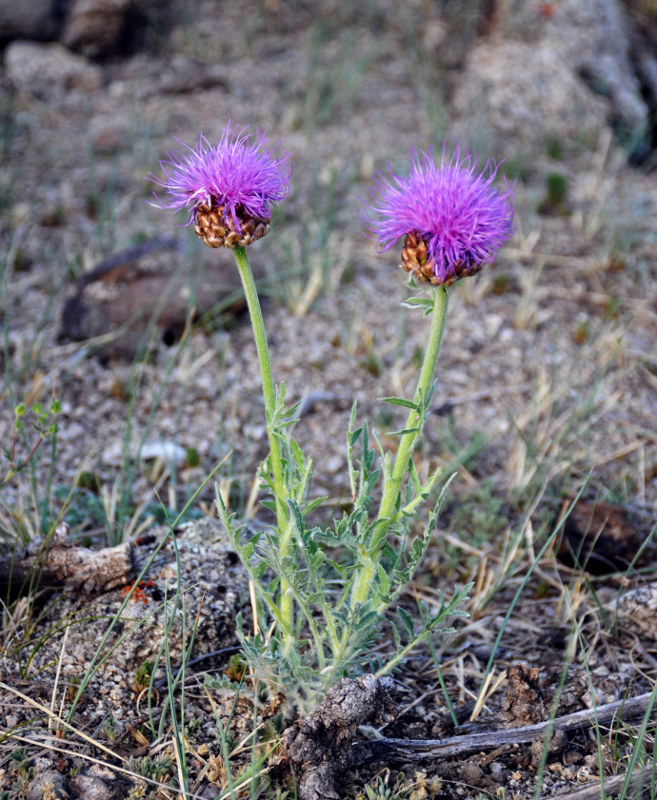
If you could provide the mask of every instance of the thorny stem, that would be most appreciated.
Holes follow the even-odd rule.
[[[233,251],[244,290],[253,330],[261,375],[273,481],[275,506],[279,533],[279,548],[282,559],[288,554],[291,537],[291,527],[286,500],[287,494],[285,485],[283,464],[280,443],[274,428],[275,406],[275,394],[265,328],[258,296],[245,247],[234,247]],[[293,599],[289,584],[286,579],[281,579],[281,613],[283,633],[286,640],[286,646],[293,644],[292,638],[293,622]]]
[[[431,325],[422,367],[414,397],[414,402],[422,407],[419,414],[414,410],[410,411],[408,418],[391,471],[386,476],[382,499],[374,529],[374,534],[364,554],[365,565],[355,584],[352,598],[354,603],[364,603],[369,596],[381,551],[386,541],[389,528],[399,515],[397,508],[402,489],[402,481],[407,473],[411,456],[421,434],[425,419],[425,404],[430,392],[445,325],[448,293],[444,286],[438,286],[434,292]]]

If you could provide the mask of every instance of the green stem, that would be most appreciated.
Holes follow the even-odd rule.
[[[385,543],[390,526],[400,513],[397,508],[402,489],[402,482],[408,472],[409,462],[422,431],[426,414],[426,403],[430,392],[445,325],[448,293],[444,286],[438,286],[434,292],[431,326],[427,342],[423,363],[413,401],[422,407],[420,415],[413,409],[409,414],[408,418],[391,471],[386,477],[383,494],[371,541],[367,548],[364,566],[354,586],[353,601],[363,603],[368,598],[376,570],[380,553]]]
[[[424,423],[424,414],[419,419],[415,411],[410,411],[405,429],[414,429],[402,435],[390,478],[386,484],[377,520],[383,520],[393,516],[400,493],[402,481],[407,472],[410,458],[420,436]],[[447,307],[447,290],[442,286],[435,289],[431,325],[423,364],[415,394],[414,403],[426,402],[429,395],[444,331]]]
[[[233,251],[244,290],[253,330],[261,375],[273,482],[276,513],[279,532],[279,549],[281,557],[285,557],[289,551],[291,536],[291,529],[287,505],[283,463],[280,442],[275,430],[275,394],[263,317],[255,284],[245,248],[236,246]],[[281,584],[281,613],[283,633],[288,638],[292,636],[293,620],[293,600],[288,582],[282,579]]]
[[[246,253],[245,247],[235,247],[233,251],[242,282],[250,315],[255,340],[261,376],[268,436],[271,454],[271,461],[278,523],[283,531],[286,526],[282,524],[287,521],[287,515],[284,503],[284,474],[281,453],[280,442],[274,433],[273,426],[275,406],[275,393],[268,347],[263,319],[257,291]]]

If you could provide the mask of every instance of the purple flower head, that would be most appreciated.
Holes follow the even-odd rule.
[[[446,161],[444,145],[441,162],[436,164],[433,151],[412,151],[410,174],[406,178],[390,172],[390,178],[378,172],[370,193],[373,203],[367,203],[361,218],[372,236],[378,240],[378,250],[389,250],[402,235],[406,237],[402,257],[402,266],[420,280],[447,286],[464,276],[474,274],[493,261],[497,250],[512,234],[514,206],[513,186],[506,183],[501,191],[492,186],[500,164],[488,161],[482,172],[476,173],[476,156],[458,147],[451,158]]]
[[[197,223],[197,232],[210,246],[242,244],[238,239],[245,226],[253,228],[260,226],[263,236],[275,205],[288,196],[292,164],[289,153],[269,149],[266,135],[257,130],[252,138],[248,128],[231,127],[229,122],[216,145],[212,146],[202,134],[197,148],[179,142],[188,150],[180,157],[173,153],[167,153],[168,159],[160,162],[164,178],[151,175],[147,178],[167,190],[168,196],[163,202],[156,196],[156,207],[178,211],[186,207],[191,210],[188,224]],[[215,241],[207,241],[208,228],[213,227]],[[200,233],[198,223],[202,223],[204,234]],[[225,240],[233,234],[233,241]],[[211,224],[206,220],[211,216]]]

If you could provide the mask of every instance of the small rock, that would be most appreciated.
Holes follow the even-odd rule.
[[[56,10],[56,3],[51,0],[31,0],[27,2],[16,2],[16,0],[0,0],[0,40],[23,39],[35,39],[46,41],[55,38],[59,25]]]
[[[552,16],[541,17],[536,4],[518,0],[511,0],[499,5],[495,18],[495,36],[482,37],[468,52],[466,66],[461,72],[455,97],[455,105],[463,119],[478,120],[484,108],[494,129],[505,137],[511,135],[529,152],[536,153],[536,140],[526,133],[530,130],[540,131],[543,140],[551,137],[558,140],[596,140],[600,129],[608,122],[639,134],[648,126],[649,114],[632,61],[631,29],[621,3],[616,0],[560,0]]]
[[[179,466],[185,462],[187,455],[186,450],[173,442],[160,441],[162,442],[146,442],[141,449],[140,456],[143,461],[159,459],[168,466]]]
[[[59,43],[43,44],[18,41],[10,44],[5,51],[5,65],[8,78],[16,90],[32,95],[46,102],[59,98],[72,91],[93,92],[101,86],[101,72],[99,67],[90,63],[82,57],[70,52]]]
[[[101,459],[104,464],[108,466],[119,467],[123,464],[125,456],[123,443],[119,442],[113,442],[107,447],[103,451],[101,455]]]
[[[484,41],[472,51],[455,97],[455,107],[463,119],[477,119],[483,109],[496,131],[505,136],[512,136],[523,142],[526,129],[541,130],[544,137],[568,138],[596,134],[605,120],[606,104],[587,89],[550,42],[531,43],[510,41]]]
[[[70,783],[74,796],[80,800],[118,800],[118,798],[127,797],[133,787],[133,782],[115,773],[109,768],[98,765],[93,765],[89,767],[84,767],[81,772],[71,778]]]
[[[79,51],[90,57],[107,57],[120,51],[128,14],[132,5],[132,0],[74,0],[60,40],[68,47]]]
[[[483,770],[477,764],[470,762],[465,762],[460,770],[459,776],[461,780],[471,786],[479,786],[483,775]]]
[[[327,471],[331,474],[335,474],[339,472],[343,467],[345,463],[344,458],[341,456],[337,455],[327,460],[326,467]]]
[[[242,310],[245,304],[238,275],[229,252],[219,254],[195,243],[194,251],[188,251],[185,240],[163,237],[153,239],[110,257],[78,280],[76,287],[63,306],[58,341],[79,341],[112,333],[109,344],[96,351],[103,359],[108,357],[131,359],[158,338],[170,345],[179,339],[192,312],[208,321],[220,314],[224,321]],[[259,288],[265,280],[265,267],[254,265],[254,276]],[[154,334],[153,326],[157,326],[159,337]]]
[[[125,142],[126,136],[130,127],[130,120],[113,112],[112,114],[104,114],[95,116],[91,121],[89,128],[89,132],[92,144],[95,151],[103,153],[110,153],[119,149]]]
[[[68,783],[64,775],[56,770],[48,770],[39,774],[30,784],[26,796],[27,800],[42,800],[47,796],[51,800],[65,800],[70,797]]]
[[[496,337],[505,323],[505,318],[502,314],[492,313],[490,314],[486,314],[483,318],[483,324],[485,331],[486,337],[492,339]]]
[[[657,640],[657,583],[653,582],[636,588],[624,594],[619,601],[615,600],[607,605],[609,610],[619,615],[627,626],[653,642]]]

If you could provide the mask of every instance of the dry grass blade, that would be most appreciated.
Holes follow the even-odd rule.
[[[82,751],[70,750],[60,744],[61,740],[55,737],[48,737],[39,739],[39,745],[45,749],[53,751],[59,756],[68,756],[83,760],[88,763],[107,768],[109,764]],[[139,774],[131,770],[117,765],[112,760],[111,770],[140,782],[144,782],[155,788],[165,791],[170,791],[170,786]],[[35,744],[35,740],[21,735],[12,733],[9,740],[32,746]],[[184,800],[195,800],[203,795],[187,794]],[[120,757],[115,755],[114,760]]]
[[[506,680],[507,675],[507,671],[505,670],[493,680],[495,670],[493,669],[486,674],[485,678],[475,705],[470,716],[470,722],[474,722],[478,717],[483,709],[488,699],[503,685]]]
[[[64,729],[76,735],[95,748],[99,749],[104,752],[113,759],[118,759],[124,763],[127,763],[127,759],[119,755],[98,741],[89,736],[65,720],[45,706],[26,695],[15,688],[4,683],[0,682],[0,689],[18,698],[30,707],[46,715],[48,719],[55,722],[58,729]],[[14,738],[14,734],[11,732],[6,734],[5,738]]]

